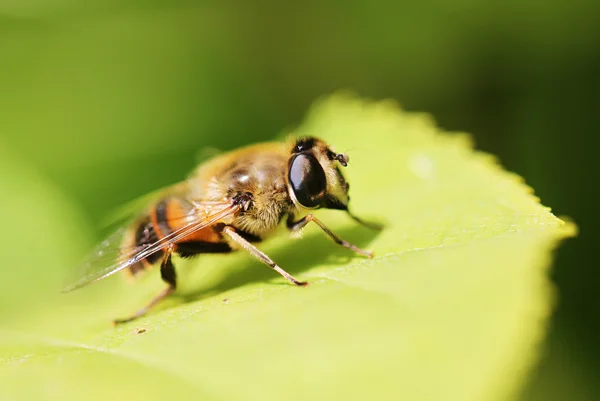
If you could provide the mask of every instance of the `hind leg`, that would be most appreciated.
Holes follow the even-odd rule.
[[[161,273],[161,277],[169,286],[152,299],[147,305],[140,309],[133,315],[127,318],[114,320],[114,324],[116,325],[132,321],[144,315],[154,306],[162,300],[174,292],[176,288],[176,274],[171,256],[173,252],[173,247],[171,246],[165,251],[160,268]]]

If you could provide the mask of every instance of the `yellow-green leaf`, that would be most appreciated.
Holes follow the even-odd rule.
[[[318,211],[323,221],[343,237],[377,254],[371,261],[337,247],[315,227],[308,227],[302,239],[289,239],[284,234],[260,247],[293,274],[312,283],[306,288],[296,288],[244,254],[205,256],[178,264],[182,285],[178,295],[137,322],[113,328],[110,319],[131,313],[162,287],[156,270],[132,287],[112,278],[82,291],[49,300],[36,297],[24,280],[15,280],[14,286],[38,301],[29,307],[14,304],[24,312],[8,314],[0,334],[0,400],[165,400],[366,400],[505,400],[516,392],[536,358],[536,346],[544,334],[553,294],[546,274],[556,242],[574,233],[574,226],[558,219],[542,206],[519,177],[501,169],[491,156],[473,151],[467,135],[441,133],[428,116],[403,112],[392,102],[368,102],[345,94],[319,101],[295,134],[320,136],[351,157],[345,172],[351,184],[351,207],[356,215],[386,223],[386,228],[380,233],[359,227],[340,211]],[[70,238],[51,238],[51,226],[38,235],[58,247],[69,247]]]

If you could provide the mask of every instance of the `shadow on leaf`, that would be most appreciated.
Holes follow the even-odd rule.
[[[322,232],[315,232],[302,238],[294,239],[290,238],[287,244],[266,252],[277,264],[292,275],[301,274],[320,264],[325,263],[343,265],[355,258],[363,258],[350,250],[336,244]],[[215,294],[228,291],[250,283],[276,280],[276,285],[291,285],[277,273],[248,255],[248,259],[244,266],[234,271],[219,283],[212,287],[177,295],[175,296],[186,303],[204,299]],[[380,231],[369,230],[362,227],[353,227],[335,231],[340,237],[359,247],[364,248],[369,244],[379,235]],[[310,282],[310,278],[299,276],[298,280],[306,280]],[[260,248],[268,248],[264,246]]]

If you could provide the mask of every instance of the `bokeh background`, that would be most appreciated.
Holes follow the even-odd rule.
[[[591,400],[600,398],[600,359],[597,291],[600,276],[591,251],[599,237],[594,231],[600,222],[594,207],[598,168],[596,162],[600,80],[600,1],[521,1],[429,0],[417,2],[370,1],[320,2],[221,1],[211,4],[189,0],[158,1],[120,0],[0,0],[0,150],[36,172],[73,202],[76,214],[95,224],[121,203],[181,179],[193,167],[199,151],[208,146],[226,150],[250,142],[269,139],[300,122],[313,99],[340,89],[350,89],[368,98],[396,98],[407,110],[430,112],[445,130],[472,132],[478,148],[496,154],[508,169],[522,175],[557,215],[568,215],[580,225],[580,238],[568,241],[559,251],[551,275],[557,287],[557,307],[542,352],[542,359],[520,397],[524,400]],[[12,196],[0,187],[0,197]]]

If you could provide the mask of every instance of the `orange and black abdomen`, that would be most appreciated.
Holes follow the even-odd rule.
[[[191,203],[176,197],[159,201],[146,217],[140,220],[135,230],[135,234],[133,238],[134,246],[141,249],[151,244],[181,228],[193,220],[190,216],[192,209]],[[226,253],[232,250],[228,243],[224,241],[220,232],[222,228],[219,224],[203,228],[175,243],[174,251],[182,257],[187,258],[203,253]],[[157,251],[137,264],[130,266],[129,271],[134,275],[162,260],[165,251]]]

